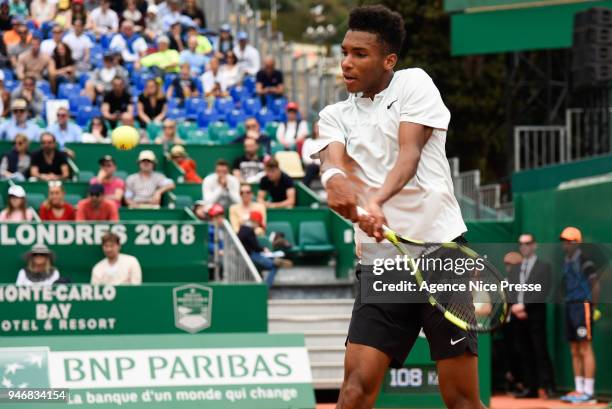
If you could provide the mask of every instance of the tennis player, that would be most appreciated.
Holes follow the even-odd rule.
[[[381,5],[356,8],[351,12],[347,31],[342,44],[344,57],[341,66],[349,98],[321,110],[319,124],[319,137],[312,157],[321,159],[322,181],[327,190],[329,206],[360,226],[354,232],[359,256],[360,244],[382,240],[382,223],[387,224],[401,235],[430,242],[447,242],[461,239],[466,229],[454,194],[449,165],[445,153],[445,140],[450,114],[431,78],[422,70],[417,68],[394,71],[404,36],[404,23],[400,15]],[[464,331],[447,321],[435,308],[428,304],[362,304],[359,293],[354,304],[345,353],[345,374],[337,409],[359,409],[372,408],[388,367],[401,367],[415,342],[422,327],[428,340],[432,359],[437,362],[439,385],[444,402],[450,408],[480,408],[477,367],[477,341],[475,335]],[[358,204],[364,207],[371,216],[359,217],[356,210]]]

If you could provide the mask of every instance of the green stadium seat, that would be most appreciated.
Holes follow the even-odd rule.
[[[272,250],[272,245],[268,237],[264,235],[262,236],[257,236],[257,239],[260,245],[261,246],[269,249]]]
[[[276,139],[276,135],[277,129],[281,123],[277,122],[270,122],[266,124],[265,128],[265,132],[271,139],[275,141]]]
[[[27,199],[28,205],[38,211],[38,210],[42,204],[46,199],[45,195],[41,193],[28,193],[27,195]]]
[[[158,123],[150,122],[151,123],[147,124],[146,130],[150,141],[152,141],[161,133],[162,129],[162,125]]]
[[[188,138],[189,133],[194,130],[198,130],[198,126],[196,122],[185,121],[187,122],[182,122],[178,124],[178,128],[177,130],[180,138],[187,140]]]
[[[297,247],[292,228],[290,223],[285,221],[270,221],[266,229],[269,235],[274,232],[282,233],[287,241],[291,244],[292,248],[289,252],[295,252],[299,251],[299,247]]]
[[[238,135],[236,131],[237,130],[229,129],[224,132],[220,133],[218,139],[221,144],[230,144],[236,139]]]
[[[78,203],[82,198],[82,196],[77,194],[66,194],[65,197],[65,201],[70,204],[74,206],[76,206]]]
[[[0,209],[3,209],[5,207],[4,198],[1,194],[0,196]]]
[[[94,177],[95,176],[94,172],[85,170],[83,170],[79,172],[78,177],[78,181],[80,182],[84,182],[88,183],[90,179]]]
[[[118,170],[115,172],[115,176],[125,181],[127,179],[128,175],[128,173],[126,171],[122,170]]]
[[[229,130],[229,126],[225,123],[220,121],[217,121],[209,125],[208,130],[209,136],[211,140],[220,140],[222,136],[224,136],[227,131]]]
[[[206,143],[211,142],[207,131],[200,129],[190,129],[187,133],[185,140],[189,143]]]
[[[244,122],[240,122],[242,123],[237,124],[236,129],[236,133],[237,131],[238,135],[242,135],[246,134],[246,128]]]
[[[175,195],[175,208],[178,209],[183,209],[186,207],[192,208],[194,202],[191,196],[187,195]]]
[[[325,225],[322,221],[305,221],[300,223],[299,228],[299,245],[302,251],[306,252],[321,253],[328,253],[333,252],[334,248],[331,244],[329,238]]]

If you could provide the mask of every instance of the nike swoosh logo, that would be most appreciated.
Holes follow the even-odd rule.
[[[397,99],[393,101],[387,106],[387,109],[390,109],[392,106],[397,100]]]
[[[467,337],[463,337],[457,340],[453,340],[452,337],[450,341],[451,346],[453,346],[462,341]]]

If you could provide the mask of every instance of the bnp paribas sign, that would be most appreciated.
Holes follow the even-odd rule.
[[[248,409],[315,408],[308,355],[301,335],[238,334],[227,335],[184,335],[127,336],[98,336],[5,338],[0,349],[1,388],[16,390],[22,388],[68,388],[68,404],[73,407],[96,408],[116,407],[139,408],[231,408]],[[36,408],[58,408],[58,403],[37,402]],[[3,409],[26,407],[21,403],[11,404],[5,400],[2,405]]]

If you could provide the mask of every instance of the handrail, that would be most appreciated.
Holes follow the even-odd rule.
[[[223,281],[232,283],[241,282],[254,282],[258,283],[262,282],[260,274],[238,238],[228,220],[224,220],[222,227],[224,245],[222,257],[223,263]]]

